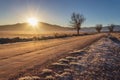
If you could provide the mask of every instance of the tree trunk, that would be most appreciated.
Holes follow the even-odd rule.
[[[79,29],[77,29],[77,35],[79,35]]]
[[[97,32],[100,33],[100,30]]]

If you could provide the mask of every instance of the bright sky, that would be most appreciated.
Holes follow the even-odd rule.
[[[33,16],[38,18],[41,22],[45,22],[53,24],[56,24],[64,26],[69,26],[70,17],[73,12],[80,13],[84,15],[86,19],[86,22],[82,25],[85,26],[93,26],[97,24],[101,24],[106,25],[113,23],[114,24],[120,24],[120,0],[0,0],[0,25],[8,24],[12,24],[17,23],[26,22],[28,18]]]

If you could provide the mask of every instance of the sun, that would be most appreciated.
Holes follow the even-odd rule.
[[[28,17],[28,23],[32,26],[34,27],[38,25],[38,19],[34,17],[30,17],[29,19]]]

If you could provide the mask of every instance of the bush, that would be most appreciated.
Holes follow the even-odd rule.
[[[97,32],[99,32],[100,33],[102,29],[102,24],[97,24],[95,30],[96,28]]]
[[[110,24],[112,25],[108,26],[109,32],[113,32],[114,30],[115,25],[114,24]]]

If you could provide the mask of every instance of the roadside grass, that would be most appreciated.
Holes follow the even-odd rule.
[[[46,36],[35,36],[31,38],[23,38],[19,37],[9,38],[0,38],[0,44],[14,43],[18,42],[22,42],[33,41],[46,40],[50,39],[63,38],[69,37],[78,36],[91,35],[87,33],[83,33],[79,35],[75,34],[66,34],[54,33],[55,34],[48,36],[50,35]]]

